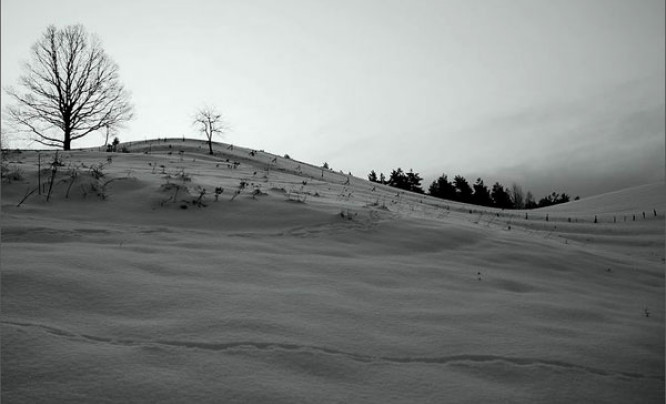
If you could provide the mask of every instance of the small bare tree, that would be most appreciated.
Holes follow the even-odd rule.
[[[511,198],[515,208],[517,209],[521,209],[525,208],[525,199],[522,188],[514,182],[511,187]]]
[[[199,127],[199,130],[207,137],[209,148],[209,153],[213,155],[212,142],[213,135],[223,135],[226,130],[221,113],[215,112],[215,109],[207,106],[202,108],[196,113],[193,124]]]
[[[118,80],[118,67],[108,56],[101,47],[101,42],[94,36],[87,33],[82,25],[72,25],[61,29],[49,26],[38,41],[33,46],[31,52],[31,60],[24,65],[24,72],[19,81],[21,89],[7,88],[6,93],[17,103],[7,107],[7,118],[17,132],[32,134],[36,142],[49,146],[61,147],[65,150],[70,150],[71,142],[103,128],[113,128],[132,118],[133,108],[129,101],[129,95]]]

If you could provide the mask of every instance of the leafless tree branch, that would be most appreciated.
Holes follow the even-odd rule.
[[[209,153],[213,155],[212,140],[215,135],[222,136],[226,131],[226,127],[224,123],[222,115],[219,113],[212,107],[207,106],[200,109],[195,115],[193,125],[198,126],[201,133],[205,135],[208,141],[209,149]]]
[[[24,65],[24,73],[19,80],[21,89],[5,88],[6,92],[15,103],[7,108],[8,119],[20,132],[35,135],[35,141],[45,145],[61,147],[69,151],[72,141],[104,128],[114,128],[131,119],[133,115],[133,107],[129,100],[129,95],[120,82],[118,75],[118,67],[104,51],[99,40],[86,32],[82,25],[73,25],[60,29],[50,25],[31,49],[31,61]]]

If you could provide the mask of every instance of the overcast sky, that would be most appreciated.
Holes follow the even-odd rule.
[[[463,175],[472,183],[479,175],[487,183],[519,184],[539,197],[554,191],[583,196],[664,180],[665,148],[664,111],[665,43],[665,0],[179,0],[1,0],[1,86],[16,85],[22,62],[29,59],[31,47],[50,23],[60,27],[78,22],[100,37],[107,52],[120,68],[120,79],[131,93],[137,116],[118,135],[124,141],[162,137],[199,136],[191,122],[198,107],[211,104],[224,114],[231,129],[222,141],[281,154],[315,164],[329,163],[333,168],[365,177],[370,170],[387,173],[394,168],[412,169],[425,177],[424,188],[440,174]],[[103,144],[102,135],[93,134],[73,144],[73,148]]]

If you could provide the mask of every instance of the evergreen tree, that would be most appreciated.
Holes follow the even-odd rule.
[[[377,174],[376,174],[374,170],[371,170],[370,174],[368,176],[369,181],[372,182],[378,182]]]
[[[497,182],[493,186],[491,194],[493,201],[495,206],[502,209],[509,209],[513,208],[513,204],[511,200],[509,193],[505,190],[503,186]]]
[[[408,189],[409,191],[419,193],[423,195],[424,191],[421,186],[421,181],[424,179],[420,177],[418,173],[414,173],[411,168],[408,174],[406,174],[406,178]]]
[[[406,184],[406,179],[404,173],[401,168],[396,169],[398,170],[392,170],[387,183],[390,186],[403,189],[405,182]]]
[[[543,207],[550,206],[562,203],[570,202],[570,196],[565,193],[561,194],[561,195],[555,192],[551,193],[551,194],[544,197],[540,199],[537,205],[539,207]]]
[[[552,197],[553,196],[547,195],[538,200],[537,207],[545,207],[550,206],[553,204]]]
[[[404,173],[400,167],[396,170],[392,170],[389,178],[387,184],[390,186],[409,191],[414,192],[421,193],[425,193],[421,187],[421,183],[422,179],[418,173],[414,173],[411,169],[408,173]]]
[[[432,196],[444,199],[454,200],[456,193],[454,185],[448,181],[448,178],[446,174],[442,174],[441,176],[430,185],[428,193]]]
[[[447,199],[454,200],[456,196],[456,189],[453,183],[449,182],[448,181],[446,176],[444,176],[438,183],[440,187],[440,191],[443,198]]]
[[[439,190],[438,181],[436,180],[432,182],[428,189],[428,194],[431,196],[435,197],[439,197]]]
[[[473,186],[474,191],[472,197],[472,203],[483,206],[492,206],[492,200],[490,194],[490,192],[485,184],[481,178],[478,178],[476,182]]]
[[[463,177],[459,175],[454,176],[454,183],[456,194],[455,200],[467,203],[471,202],[471,197],[473,193],[472,189],[469,184],[467,180]]]

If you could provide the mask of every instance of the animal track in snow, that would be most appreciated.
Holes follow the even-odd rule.
[[[305,226],[300,226],[292,227],[282,231],[271,233],[246,232],[229,234],[229,236],[236,237],[258,238],[263,237],[289,237],[306,238],[322,236],[343,234],[357,232],[368,232],[374,230],[382,222],[390,219],[381,220],[379,216],[371,212],[369,216],[361,216],[351,220],[343,220],[332,222],[327,222]]]
[[[0,323],[12,326],[37,328],[51,335],[87,341],[93,343],[103,343],[120,346],[133,347],[170,347],[211,351],[235,351],[252,349],[266,351],[311,352],[327,355],[341,356],[353,361],[365,363],[416,364],[434,364],[438,365],[499,362],[519,366],[543,366],[547,367],[577,370],[600,376],[623,377],[638,379],[649,378],[663,381],[663,375],[646,375],[637,373],[610,371],[597,368],[579,365],[563,361],[524,357],[514,357],[498,355],[486,355],[464,354],[434,357],[398,357],[369,355],[350,352],[320,346],[270,342],[260,342],[244,341],[217,343],[189,341],[161,340],[148,340],[144,341],[79,334],[46,325],[6,321]]]

